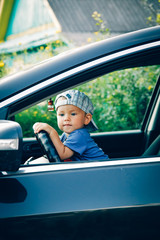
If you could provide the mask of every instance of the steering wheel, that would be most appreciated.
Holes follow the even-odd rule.
[[[35,134],[36,136],[36,138],[40,145],[44,154],[45,154],[50,162],[61,162],[60,158],[50,138],[48,133],[45,131],[44,130],[40,131],[41,132]]]

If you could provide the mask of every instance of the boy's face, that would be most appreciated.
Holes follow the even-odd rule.
[[[73,105],[62,105],[64,106],[59,106],[57,112],[58,127],[64,132],[68,134],[69,134],[75,130],[78,129],[82,128],[89,123],[92,117],[92,115],[90,114],[86,114],[84,111],[77,107]]]

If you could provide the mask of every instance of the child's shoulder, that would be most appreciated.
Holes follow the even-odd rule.
[[[81,129],[77,129],[72,132],[72,133],[76,133],[83,134],[90,135],[87,129],[85,128],[79,128]]]
[[[74,132],[85,133],[89,134],[88,130],[86,130],[88,129],[84,127],[82,128],[81,128],[74,130]]]

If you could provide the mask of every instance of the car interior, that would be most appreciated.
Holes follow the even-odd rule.
[[[151,156],[155,155],[159,156],[160,154],[160,134],[151,144],[145,151],[143,154],[143,156]]]

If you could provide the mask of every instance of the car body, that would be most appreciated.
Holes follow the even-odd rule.
[[[154,65],[160,65],[160,27],[154,27],[122,35],[85,46],[54,57],[18,74],[12,75],[0,80],[0,125],[2,130],[0,136],[0,166],[1,170],[0,181],[1,190],[0,205],[0,231],[2,239],[132,239],[159,239],[160,229],[159,213],[160,209],[160,157],[159,153],[144,154],[160,134],[160,78],[158,78],[147,110],[141,128],[137,130],[97,133],[91,135],[101,148],[110,155],[110,160],[104,161],[57,163],[25,165],[21,164],[28,158],[39,153],[40,149],[35,138],[23,139],[21,127],[12,120],[16,114],[33,105],[50,98],[60,92],[117,70]],[[13,142],[14,147],[9,149]]]

